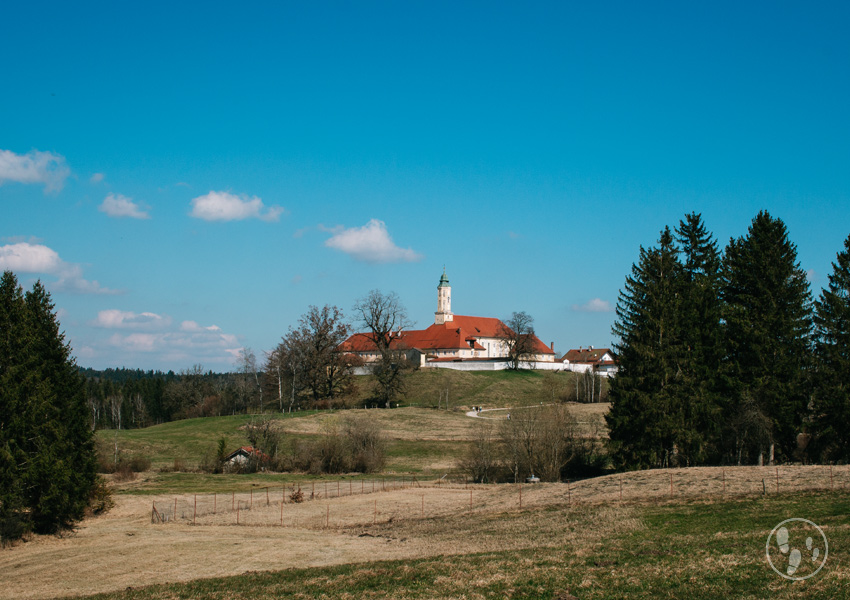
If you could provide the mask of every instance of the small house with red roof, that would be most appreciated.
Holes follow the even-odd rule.
[[[451,312],[451,287],[444,271],[438,286],[438,307],[433,324],[422,330],[403,331],[396,333],[391,342],[391,349],[406,351],[409,359],[423,366],[462,368],[466,370],[490,370],[503,369],[508,352],[506,341],[513,333],[502,321],[496,318],[456,315]],[[371,334],[358,333],[349,337],[341,346],[342,350],[359,356],[366,363],[377,361],[380,357]],[[532,333],[531,338],[533,353],[522,362],[537,363],[548,363],[554,367],[555,352]]]
[[[587,348],[571,349],[558,361],[564,364],[566,370],[577,372],[593,372],[606,377],[615,375],[618,369],[616,355],[610,348],[596,348],[590,346]]]
[[[224,459],[224,462],[229,464],[242,466],[246,464],[252,459],[256,460],[259,462],[267,462],[270,458],[268,455],[257,449],[251,446],[244,446],[227,455]]]

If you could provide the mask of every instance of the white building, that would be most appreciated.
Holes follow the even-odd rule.
[[[451,304],[451,287],[444,271],[438,285],[438,301],[433,324],[424,330],[401,331],[391,342],[391,348],[407,351],[410,359],[415,360],[423,367],[429,366],[465,370],[498,370],[507,368],[508,347],[505,341],[514,333],[498,318],[453,315]],[[359,333],[353,335],[340,346],[343,350],[359,356],[367,363],[376,361],[379,357],[377,349],[370,333]],[[532,368],[559,369],[554,360],[555,352],[535,335],[530,334],[534,353],[522,362],[528,362]]]

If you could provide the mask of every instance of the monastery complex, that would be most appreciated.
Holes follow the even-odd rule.
[[[392,339],[391,348],[405,352],[410,360],[422,367],[446,368],[471,371],[486,370],[502,370],[508,368],[508,340],[514,334],[499,318],[455,315],[452,311],[450,282],[444,271],[437,287],[437,308],[433,324],[425,329],[398,332]],[[576,368],[580,365],[556,359],[555,350],[531,333],[531,352],[521,360],[524,368],[552,370],[606,370],[593,367]],[[357,355],[367,363],[378,361],[379,353],[370,333],[356,333],[342,344],[342,350]],[[613,355],[596,350],[593,357],[595,361],[607,359],[613,365]],[[579,349],[582,358],[587,358],[583,350]]]

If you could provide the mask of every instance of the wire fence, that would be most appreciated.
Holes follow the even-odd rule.
[[[681,498],[710,499],[738,496],[771,495],[788,492],[850,489],[850,466],[772,466],[768,467],[719,467],[641,471],[560,483],[526,484],[473,484],[464,479],[419,481],[415,478],[393,479],[325,480],[255,488],[225,493],[187,494],[156,498],[152,501],[151,522],[158,524],[185,524],[203,526],[271,526],[316,529],[335,527],[358,527],[413,519],[444,518],[460,514],[534,509],[544,506],[558,505],[568,508],[585,504],[617,504]]]

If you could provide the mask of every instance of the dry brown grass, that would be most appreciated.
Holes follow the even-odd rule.
[[[280,422],[284,432],[303,434],[321,434],[329,421],[342,418],[347,414],[364,414],[377,421],[389,439],[419,441],[468,441],[472,439],[475,426],[478,420],[474,418],[461,418],[463,413],[472,407],[457,407],[460,412],[409,407],[390,410],[352,410],[341,413],[323,413]],[[579,423],[587,427],[588,432],[592,429],[599,435],[606,435],[604,424],[604,415],[608,410],[610,405],[606,403],[588,404],[568,403],[569,410]],[[504,418],[511,409],[499,409],[491,412],[482,413],[482,417]],[[532,405],[531,407],[512,410],[534,410]]]
[[[396,558],[414,558],[570,544],[575,552],[592,552],[595,544],[613,532],[627,532],[643,526],[634,513],[639,504],[717,498],[725,496],[775,494],[778,471],[780,492],[825,488],[841,489],[850,485],[850,468],[785,466],[779,467],[704,468],[637,472],[563,484],[522,485],[522,511],[519,507],[520,485],[470,486],[461,484],[420,487],[347,496],[341,484],[342,497],[283,504],[284,526],[280,526],[282,488],[270,489],[267,505],[264,491],[255,491],[252,506],[245,510],[250,494],[199,497],[201,509],[193,527],[194,496],[178,497],[178,518],[162,524],[151,524],[153,502],[168,516],[173,509],[174,497],[118,496],[116,508],[106,515],[85,520],[76,531],[61,538],[43,537],[0,551],[4,598],[47,598],[59,595],[86,594],[162,582],[182,581],[254,571],[363,562]],[[240,502],[239,525],[231,505]],[[216,503],[215,515],[208,508],[213,497]],[[672,475],[673,497],[669,494]]]

